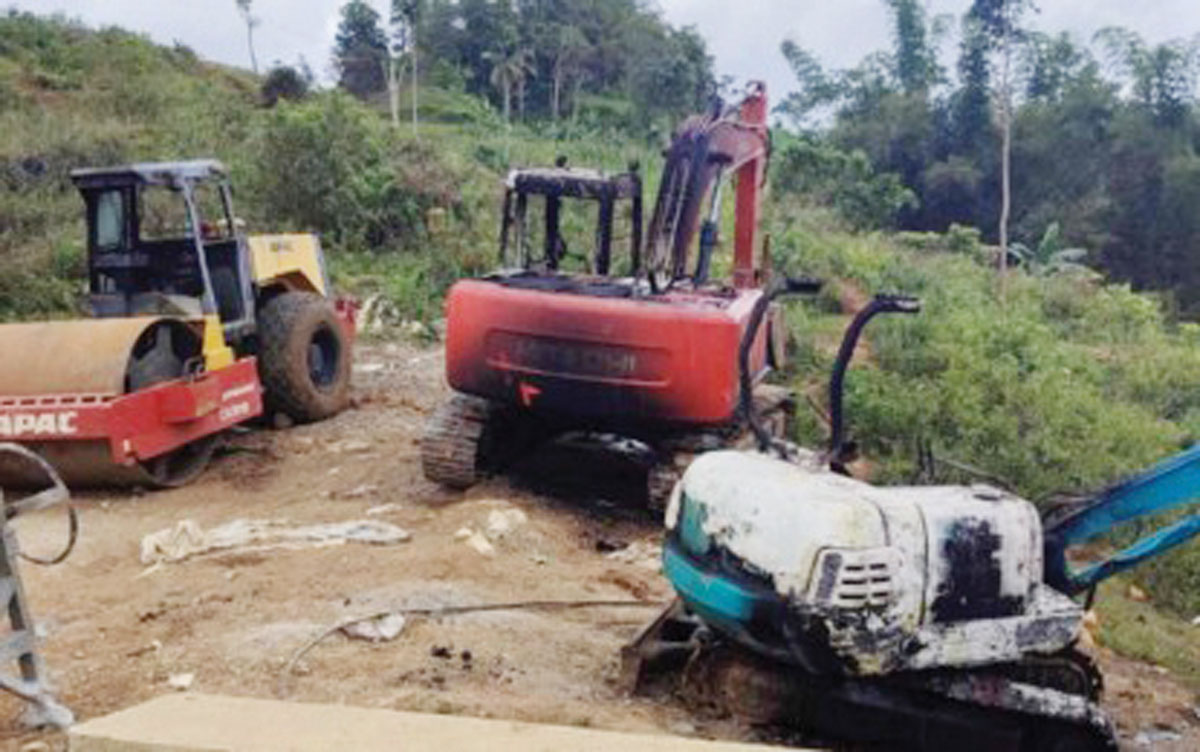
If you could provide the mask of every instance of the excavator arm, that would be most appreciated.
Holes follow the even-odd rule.
[[[706,283],[707,271],[716,242],[716,230],[719,217],[722,179],[731,174],[737,174],[734,284],[738,287],[751,287],[755,284],[754,250],[757,246],[760,194],[769,155],[768,107],[765,84],[755,83],[739,106],[727,109],[718,103],[709,114],[688,118],[676,133],[667,155],[648,235],[647,272],[656,291],[666,291],[677,281],[688,277],[689,252],[699,230],[701,238],[699,256],[693,276],[697,285]],[[706,197],[710,199],[708,215],[701,219]]]
[[[1146,516],[1167,512],[1200,501],[1200,444],[1106,490],[1081,508],[1045,525],[1045,581],[1059,591],[1072,595],[1090,590],[1104,580],[1185,543],[1200,534],[1200,512],[1188,516],[1143,538],[1112,556],[1079,569],[1072,568],[1065,557],[1068,548],[1094,539],[1124,524]]]

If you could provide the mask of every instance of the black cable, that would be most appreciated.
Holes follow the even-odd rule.
[[[71,505],[67,506],[69,525],[68,541],[62,551],[55,557],[46,559],[29,555],[22,551],[18,553],[21,558],[33,564],[41,566],[53,566],[61,563],[69,557],[76,545],[78,537],[79,527],[78,515],[77,510]]]

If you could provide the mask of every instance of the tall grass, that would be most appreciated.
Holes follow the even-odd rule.
[[[788,270],[826,278],[829,288],[819,300],[791,306],[791,327],[799,341],[794,377],[802,388],[822,398],[843,316],[834,316],[847,289],[857,296],[896,291],[922,298],[921,314],[879,318],[867,331],[870,357],[858,360],[848,376],[846,397],[849,425],[881,483],[1000,479],[1027,497],[1049,507],[1056,497],[1091,493],[1200,441],[1200,356],[1192,330],[1169,322],[1160,299],[1081,275],[1037,276],[1013,271],[1001,298],[994,270],[982,248],[953,251],[916,250],[882,235],[847,234],[821,213],[775,207],[775,249]],[[1189,616],[1200,611],[1200,556],[1193,545],[1135,573],[1162,602]],[[811,444],[825,441],[820,421],[801,421],[802,441]],[[933,449],[935,477],[920,461],[923,447]],[[979,469],[979,475],[954,468],[962,463]],[[938,466],[936,457],[955,460]]]

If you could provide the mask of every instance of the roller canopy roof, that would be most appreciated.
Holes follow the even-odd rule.
[[[139,163],[113,167],[77,169],[71,172],[71,178],[78,188],[92,188],[140,183],[144,185],[175,186],[183,182],[195,182],[227,178],[228,172],[222,162],[210,159],[173,162]]]

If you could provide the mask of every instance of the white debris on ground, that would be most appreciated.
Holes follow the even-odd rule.
[[[1168,743],[1178,741],[1182,739],[1182,734],[1172,728],[1166,727],[1155,727],[1140,731],[1133,737],[1133,743],[1139,747],[1152,747],[1160,743]]]
[[[380,373],[386,370],[386,364],[379,362],[373,362],[369,363],[355,363],[353,367],[353,373],[356,375],[370,375]]]
[[[390,325],[400,319],[399,311],[395,303],[380,295],[373,295],[365,300],[359,310],[356,320],[357,334],[380,334]]]
[[[464,527],[458,530],[454,536],[455,540],[464,543],[481,555],[490,557],[495,555],[496,550],[486,535],[473,529]]]
[[[657,572],[661,567],[661,545],[649,540],[638,540],[623,548],[605,555],[607,559]]]
[[[402,505],[395,503],[388,503],[371,507],[366,510],[366,514],[369,516],[378,516],[393,513],[403,509]]]
[[[194,673],[180,673],[169,675],[167,682],[169,687],[178,691],[185,691],[190,689],[195,679]]]
[[[379,493],[379,486],[374,484],[362,484],[349,490],[337,494],[338,498],[350,500],[363,498],[375,495]]]
[[[489,513],[486,528],[486,535],[491,541],[496,541],[506,537],[528,522],[528,517],[522,510],[513,508],[501,510],[494,510]]]
[[[408,622],[402,614],[393,613],[376,618],[356,622],[341,628],[341,632],[348,637],[373,642],[383,642],[393,640],[401,634]]]
[[[206,531],[192,520],[182,520],[174,526],[144,536],[141,543],[141,562],[146,565],[176,562],[199,555],[217,552],[240,552],[342,545],[349,542],[380,545],[392,545],[409,541],[412,534],[398,526],[378,520],[353,520],[342,522],[311,525],[294,525],[285,520],[258,520],[236,519]]]
[[[329,451],[339,454],[362,454],[370,451],[373,447],[371,443],[367,441],[356,439],[349,439],[331,443],[327,447]]]

